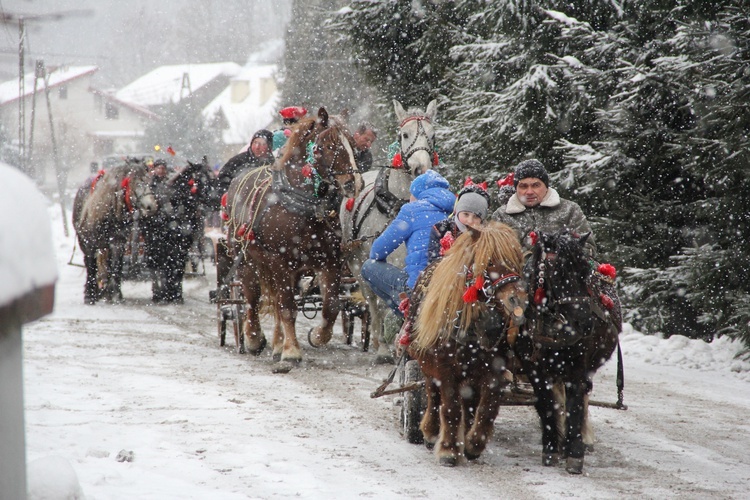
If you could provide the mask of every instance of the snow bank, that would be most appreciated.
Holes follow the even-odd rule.
[[[0,306],[6,305],[35,289],[54,283],[57,278],[56,258],[52,243],[52,236],[47,206],[48,202],[30,178],[17,169],[6,164],[0,163]]]

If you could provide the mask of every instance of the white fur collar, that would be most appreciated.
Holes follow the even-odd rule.
[[[527,207],[523,205],[518,198],[516,193],[508,200],[505,211],[508,214],[516,214],[524,212]],[[547,194],[540,204],[539,206],[546,207],[557,207],[560,203],[560,197],[557,191],[553,188],[548,188]]]

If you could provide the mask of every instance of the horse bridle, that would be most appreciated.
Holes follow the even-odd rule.
[[[322,153],[320,153],[321,147],[317,142],[327,133],[332,133],[333,128],[329,128],[319,134],[313,144],[313,156],[315,163],[319,163],[325,167],[326,177],[321,176],[317,168],[315,170],[323,183],[333,186],[338,190],[343,191],[343,187],[336,178],[337,176],[350,175],[355,175],[359,173],[359,171],[355,164],[342,172],[333,172],[331,167],[335,164],[341,149],[334,149],[333,158],[329,165],[325,165],[322,161]]]
[[[399,134],[399,140],[402,163],[407,164],[410,157],[418,151],[426,151],[429,155],[433,155],[434,151],[434,137],[430,138],[427,134],[422,121],[432,122],[428,116],[412,116],[405,119],[400,123],[399,128],[400,130],[408,122],[416,120],[418,125],[416,134],[408,147],[404,150],[403,144],[401,142],[401,134]],[[415,145],[420,136],[425,136],[429,147],[416,147]]]

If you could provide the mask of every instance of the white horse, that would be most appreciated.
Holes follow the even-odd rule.
[[[430,169],[437,161],[435,150],[433,122],[436,116],[437,106],[435,99],[429,103],[426,110],[412,108],[406,111],[398,101],[393,100],[394,108],[399,124],[399,150],[395,163],[402,166],[381,167],[363,174],[364,187],[354,201],[344,200],[340,212],[344,246],[347,250],[347,262],[352,273],[358,280],[369,307],[374,346],[377,353],[376,362],[381,363],[393,362],[393,356],[383,337],[383,322],[387,309],[361,278],[361,266],[368,258],[373,241],[396,216],[401,206],[409,201],[411,183],[414,178]],[[390,263],[400,268],[404,268],[405,250],[403,246],[387,258]]]

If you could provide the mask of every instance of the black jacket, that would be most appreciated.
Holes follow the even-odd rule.
[[[219,189],[222,194],[227,191],[232,180],[242,171],[246,169],[253,168],[273,163],[274,159],[271,154],[260,158],[253,155],[252,151],[249,148],[248,150],[233,157],[221,168],[218,175]]]

